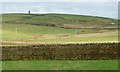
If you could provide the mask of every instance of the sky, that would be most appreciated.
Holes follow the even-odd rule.
[[[0,2],[119,2],[119,0],[0,0]]]
[[[85,15],[96,16],[105,17],[114,18],[118,18],[118,4],[117,0],[116,1],[108,0],[110,1],[104,0],[101,1],[103,2],[97,2],[96,0],[96,2],[93,0],[90,2],[86,0],[86,2],[85,2],[81,0],[81,2],[72,2],[72,0],[71,1],[67,0],[65,0],[70,2],[53,2],[55,1],[51,2],[30,2],[31,1],[29,0],[29,2],[22,2],[24,1],[18,2],[16,2],[13,0],[13,2],[3,2],[2,5],[2,13],[27,13],[30,9],[31,13],[37,14],[35,13],[39,14],[50,13],[55,13],[70,14]],[[92,2],[93,1],[95,2]]]

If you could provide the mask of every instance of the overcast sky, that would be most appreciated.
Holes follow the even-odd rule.
[[[118,2],[120,0],[0,0],[2,2]]]
[[[112,0],[109,0],[109,2],[106,0],[101,0],[104,2],[89,2],[86,0],[86,2],[82,2],[83,1],[79,2],[72,2],[72,0],[71,1],[71,3],[69,0],[65,0],[70,2],[30,2],[31,1],[29,0],[29,2],[23,2],[24,1],[18,2],[3,2],[2,5],[2,13],[27,13],[28,9],[29,11],[30,9],[31,13],[58,13],[71,14],[86,15],[98,16],[105,17],[116,18],[118,17],[117,12],[118,14],[118,4],[117,0],[112,2]],[[28,0],[24,0],[26,1]],[[93,1],[95,0],[91,0]]]

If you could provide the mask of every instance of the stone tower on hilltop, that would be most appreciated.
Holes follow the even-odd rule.
[[[28,14],[30,14],[30,11],[28,11]]]

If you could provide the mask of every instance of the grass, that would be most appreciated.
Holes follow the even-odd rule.
[[[106,37],[102,36],[104,37],[87,37],[77,38],[73,37],[67,38],[53,39],[41,39],[36,41],[36,39],[33,41],[30,42],[36,42],[40,43],[38,42],[48,43],[58,43],[56,42],[60,43],[73,42],[73,43],[76,42],[102,42],[107,41],[105,42],[110,41],[118,41],[118,37],[116,36],[110,36]],[[52,41],[53,42],[51,42],[51,41]]]
[[[3,45],[10,45],[12,44],[9,44],[13,42],[12,46],[14,44],[16,45],[16,42],[26,42],[24,43],[25,45],[27,41],[28,42],[33,43],[31,44],[38,43],[47,43],[45,44],[54,43],[68,43],[72,42],[70,43],[81,42],[99,42],[108,41],[106,42],[111,41],[118,41],[118,35],[117,30],[102,30],[86,29],[72,29],[58,28],[56,27],[42,26],[22,24],[3,24],[2,29],[2,39],[3,41],[7,40],[7,43],[3,43]],[[60,37],[61,34],[64,37]],[[17,34],[16,31],[16,27],[17,29]],[[17,44],[17,45],[21,45],[22,44]],[[80,34],[77,34],[78,33]]]
[[[52,43],[68,43],[72,42],[70,43],[81,42],[99,42],[108,41],[106,42],[111,41],[118,41],[118,37],[117,30],[102,30],[86,29],[72,29],[58,28],[56,27],[42,26],[22,24],[3,24],[2,29],[2,39],[3,41],[7,40],[8,43],[3,43],[3,45],[11,45],[10,43],[12,42],[16,45],[15,43],[18,42],[31,42],[32,44],[37,43],[47,43],[45,44]],[[64,37],[59,37],[59,35],[61,35]],[[16,31],[16,27],[17,29],[17,34]],[[64,36],[67,35],[69,36]],[[19,45],[21,45],[20,43]]]
[[[39,14],[30,15],[26,14],[3,14],[2,17],[3,24],[2,25],[2,33],[0,33],[2,36],[3,41],[7,40],[8,41],[12,42],[12,41],[38,43],[54,43],[77,42],[84,42],[109,41],[118,41],[118,37],[116,31],[114,34],[113,32],[115,31],[111,30],[107,30],[109,29],[104,30],[86,29],[70,29],[60,28],[52,26],[47,25],[50,24],[55,24],[56,26],[65,24],[71,26],[69,25],[74,25],[79,26],[77,25],[84,27],[111,27],[116,28],[117,26],[117,20],[112,19],[108,18],[97,17],[87,16],[77,15],[59,14],[47,14],[43,15]],[[29,61],[3,61],[2,64],[3,66],[3,70],[118,70],[118,61],[116,60],[78,60],[70,61],[63,60],[65,61],[49,60],[31,60]],[[58,34],[65,35],[69,35],[69,37],[64,37],[60,38],[57,36]],[[39,37],[39,35],[45,35],[45,37]],[[103,34],[95,34],[93,33],[105,33]],[[114,22],[115,23],[114,25],[110,24],[110,23]],[[16,33],[16,29],[17,27],[17,31]],[[89,34],[93,34],[92,36]],[[36,37],[37,35],[38,37],[38,38]],[[74,36],[77,35],[79,36]],[[108,33],[109,32],[111,33]]]
[[[30,61],[3,61],[2,66],[3,64],[2,68],[3,66],[3,70],[118,70],[118,61],[116,60],[78,60],[80,61],[76,60],[72,61],[73,60],[69,61],[71,60],[67,61],[68,60],[64,61],[66,60],[62,61],[61,59],[61,61],[53,60],[32,60]]]
[[[102,32],[106,32],[110,30],[97,30],[87,29],[89,30],[85,29],[67,29],[54,27],[44,26],[31,25],[23,24],[3,24],[2,27],[2,32],[3,30],[2,35],[3,36],[2,39],[5,40],[14,39],[19,38],[30,37],[34,35],[46,34],[50,35],[48,34],[72,34],[81,33],[79,34],[86,33],[91,33]],[[17,29],[17,35],[16,32],[16,27]]]
[[[3,19],[3,22],[8,21],[15,21],[13,22],[18,21],[22,21],[24,23],[38,24],[45,23],[49,23],[47,22],[53,23],[53,22],[57,24],[75,24],[90,25],[90,26],[93,25],[97,25],[95,24],[100,25],[107,26],[111,26],[110,24],[112,22],[118,23],[116,22],[118,21],[113,19],[107,18],[98,17],[90,16],[77,15],[63,14],[30,14],[32,15],[24,14],[4,14],[2,15]],[[113,26],[117,26],[115,25],[111,25]]]
[[[51,27],[43,26],[30,25],[22,24],[3,24],[3,29],[2,27],[3,32],[2,36],[3,34],[3,38],[1,39],[5,40],[8,39],[12,39],[24,37],[29,37],[33,35],[40,34],[63,34],[67,33],[70,34],[75,32],[74,29],[64,29]],[[16,27],[17,29],[17,35],[16,32]]]
[[[25,14],[2,14],[2,34],[2,40],[11,40],[21,38],[28,38],[33,37],[37,35],[48,35],[48,37],[51,33],[52,35],[63,34],[86,34],[93,33],[108,32],[113,30],[105,29],[106,30],[98,29],[73,29],[59,28],[59,26],[57,25],[64,25],[71,28],[72,27],[75,25],[77,25],[74,27],[91,27],[89,28],[98,27],[103,27],[116,28],[117,26],[117,20],[112,19],[108,18],[97,17],[91,16],[76,15],[64,14],[29,14],[31,15]],[[82,38],[78,38],[72,37],[64,39],[55,39],[55,41],[65,40],[69,41],[73,41],[77,42],[80,41],[93,41],[97,39],[98,38],[98,42],[99,40],[103,40],[104,36],[102,37],[97,37],[95,38],[90,37]],[[117,39],[117,34],[113,36],[108,36],[108,38],[105,37],[105,41],[112,40],[112,41]],[[58,27],[50,26],[50,24],[54,24]],[[52,39],[45,39],[45,41],[48,40],[48,41]],[[113,22],[116,24],[111,24]],[[34,41],[37,39],[32,40]],[[111,39],[114,38],[116,39]],[[42,40],[37,40],[40,41]]]

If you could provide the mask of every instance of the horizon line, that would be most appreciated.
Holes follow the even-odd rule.
[[[45,12],[47,13],[30,13],[31,15],[34,14],[63,14],[70,15],[74,15],[87,16],[95,17],[104,18],[114,19],[118,19],[120,18],[116,18],[104,16],[94,15],[87,14],[83,14],[71,13],[51,13],[53,12],[49,13]],[[24,12],[22,13],[18,12],[14,13],[10,12],[8,13],[0,13],[1,14],[29,14]]]

